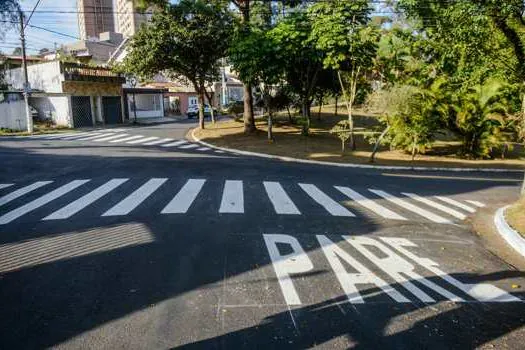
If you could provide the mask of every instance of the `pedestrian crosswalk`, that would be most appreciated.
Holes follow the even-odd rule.
[[[53,180],[22,184],[10,183],[0,184],[0,225],[5,225],[28,216],[30,220],[57,221],[80,217],[87,212],[92,216],[111,217],[133,215],[138,208],[161,204],[152,215],[183,214],[196,214],[196,210],[214,212],[219,215],[233,214],[277,215],[285,217],[323,215],[350,219],[367,217],[399,221],[417,221],[452,224],[462,221],[485,204],[471,198],[463,199],[435,194],[417,194],[413,192],[398,192],[376,188],[357,188],[306,183],[282,183],[275,181],[247,182],[237,179],[227,179],[222,181],[199,178],[180,179],[158,178],[145,179],[115,178],[111,179],[77,179],[64,183]]]
[[[24,136],[23,139],[31,139],[43,141],[47,140],[74,141],[88,141],[98,146],[104,144],[120,146],[157,146],[168,149],[175,148],[186,151],[205,152],[211,152],[221,154],[226,152],[219,150],[215,150],[209,147],[203,147],[202,145],[185,140],[178,140],[171,138],[163,138],[155,136],[149,136],[130,134],[128,129],[103,129],[91,131],[74,133],[65,133],[49,135],[42,135]]]

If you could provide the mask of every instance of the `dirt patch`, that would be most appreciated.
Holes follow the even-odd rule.
[[[369,116],[356,117],[356,138],[357,150],[341,152],[341,142],[335,135],[331,135],[328,130],[345,116],[327,116],[322,114],[319,121],[314,113],[312,117],[311,135],[306,137],[301,134],[301,123],[293,124],[283,120],[286,116],[282,115],[276,120],[273,130],[275,140],[271,142],[267,140],[266,120],[257,120],[258,131],[252,135],[244,135],[242,121],[232,121],[219,122],[214,125],[208,124],[205,130],[196,130],[196,136],[202,140],[217,146],[267,154],[312,160],[342,163],[370,164],[369,160],[373,147],[364,136],[373,130],[370,126],[379,124],[376,118]],[[522,149],[521,145],[516,145],[507,159],[479,160],[469,160],[460,158],[456,154],[460,144],[455,141],[437,141],[434,146],[431,153],[417,156],[415,161],[411,162],[411,156],[404,152],[383,148],[377,153],[375,165],[386,165],[442,167],[486,168],[523,169]]]
[[[505,217],[510,226],[520,233],[521,235],[525,237],[525,197],[522,197],[521,199],[506,210]]]

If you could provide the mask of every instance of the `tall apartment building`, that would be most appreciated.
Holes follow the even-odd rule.
[[[123,35],[128,38],[133,36],[139,29],[141,24],[148,20],[148,15],[144,14],[138,13],[135,5],[133,0],[116,0],[117,14],[116,16],[117,20],[117,31]]]
[[[101,32],[115,32],[115,26],[113,10],[113,0],[77,0],[78,17],[79,31],[81,40],[87,40],[91,38],[98,38]]]

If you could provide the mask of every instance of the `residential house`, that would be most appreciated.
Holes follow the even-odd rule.
[[[58,125],[77,127],[122,123],[124,119],[123,109],[122,88],[125,78],[104,67],[95,67],[73,63],[68,63],[57,61],[48,61],[27,66],[28,76],[32,91],[30,103],[38,112],[40,118],[49,119]],[[22,91],[24,83],[23,72],[22,68],[7,70],[5,78],[11,90]]]

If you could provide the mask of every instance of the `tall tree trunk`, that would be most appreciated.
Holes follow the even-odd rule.
[[[387,125],[387,126],[383,131],[379,137],[376,141],[374,146],[372,154],[371,154],[369,162],[373,163],[374,161],[375,163],[375,157],[380,145],[382,140],[386,135],[390,129],[390,125]]]
[[[244,122],[244,132],[249,134],[255,132],[256,128],[253,109],[253,104],[252,87],[248,84],[244,84],[244,112],[243,116]]]
[[[307,136],[308,134],[309,136],[310,124],[310,102],[308,98],[306,97],[307,98],[303,99],[302,106],[302,114],[305,119],[306,122],[303,126],[303,134]]]
[[[321,118],[321,114],[323,105],[323,96],[319,96],[321,97],[318,99],[319,104],[319,108],[317,118],[320,122]]]
[[[253,108],[252,88],[251,84],[243,83],[244,93],[244,111],[243,115],[244,127],[244,133],[249,134],[254,133],[256,130]],[[242,15],[242,20],[243,30],[250,31],[250,0],[238,1],[239,9]]]
[[[416,149],[418,137],[416,136],[415,136],[412,147],[412,152],[411,161],[414,162],[416,154]]]
[[[335,115],[337,118],[338,114],[338,97],[340,96],[336,95],[335,98]]]
[[[266,109],[267,113],[267,137],[269,142],[274,140],[273,139],[273,126],[272,113],[270,105],[270,98],[269,94],[266,90],[264,93],[263,101],[264,99],[264,108]]]
[[[289,123],[292,124],[293,122],[293,120],[292,115],[290,111],[290,107],[288,104],[286,107],[287,110]]]
[[[205,128],[204,119],[204,99],[205,95],[201,88],[199,91],[198,97],[199,111],[199,127],[200,129],[204,129]]]

